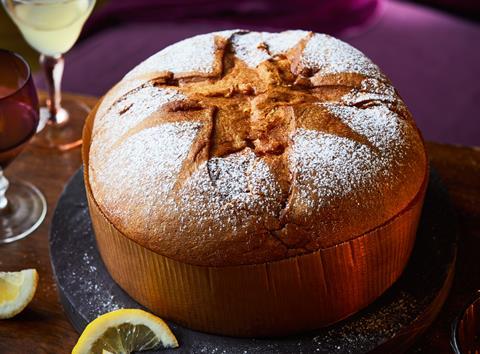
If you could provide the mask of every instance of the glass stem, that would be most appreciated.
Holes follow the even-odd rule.
[[[6,208],[7,208],[8,202],[5,194],[9,186],[9,183],[7,179],[4,175],[2,170],[0,167],[0,211]]]
[[[43,55],[40,56],[40,62],[43,68],[47,82],[49,98],[47,104],[50,114],[49,123],[55,125],[59,125],[67,121],[68,117],[61,106],[61,84],[64,67],[64,58],[61,54],[53,56]]]

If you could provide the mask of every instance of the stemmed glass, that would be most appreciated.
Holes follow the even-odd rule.
[[[451,345],[455,353],[456,354],[476,354],[480,353],[480,290],[477,290],[473,295],[457,318],[453,321],[452,328]]]
[[[93,8],[96,0],[1,0],[5,8],[22,33],[27,42],[35,49],[41,53],[40,62],[45,72],[49,95],[47,106],[40,109],[40,121],[39,132],[32,143],[38,146],[67,150],[81,145],[81,133],[84,119],[74,119],[70,117],[86,117],[89,111],[88,107],[81,102],[70,100],[62,101],[61,92],[61,82],[64,64],[63,54],[67,52],[74,45],[78,38],[85,22]]]
[[[23,149],[27,143],[35,134],[39,121],[39,113],[38,100],[28,64],[18,55],[10,51],[0,50],[0,244],[15,241],[28,235],[40,225],[46,215],[46,202],[44,197],[38,189],[29,183],[17,181],[8,181],[2,172],[9,164]]]

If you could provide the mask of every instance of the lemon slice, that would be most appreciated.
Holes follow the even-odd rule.
[[[5,319],[13,317],[22,311],[30,302],[32,300],[36,290],[38,282],[38,272],[34,269],[28,269],[16,272],[0,272],[0,319]]]
[[[137,309],[120,309],[103,315],[94,320],[85,328],[71,354],[96,354],[109,353],[122,354],[145,350],[156,349],[160,347],[173,348],[178,347],[178,343],[175,337],[165,322],[161,319],[147,312]]]

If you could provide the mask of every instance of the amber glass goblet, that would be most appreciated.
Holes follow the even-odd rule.
[[[2,172],[20,153],[36,132],[39,121],[39,111],[38,100],[30,69],[26,61],[17,54],[4,50],[0,50],[0,244],[16,241],[32,233],[42,222],[46,213],[46,202],[44,197],[38,189],[29,183],[15,180],[8,181]]]

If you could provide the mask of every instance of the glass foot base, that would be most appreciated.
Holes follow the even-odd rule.
[[[32,139],[31,144],[38,147],[63,151],[69,150],[81,146],[82,142],[82,131],[85,120],[90,111],[89,107],[81,102],[67,99],[61,102],[63,109],[58,112],[60,116],[58,120],[61,123],[53,123],[49,121],[50,113],[47,107],[40,108],[40,120],[36,136]]]
[[[47,209],[46,200],[42,193],[34,186],[27,182],[15,181],[10,181],[9,187],[6,193],[8,204],[6,208],[0,210],[0,244],[9,243],[24,238],[33,232],[41,224],[45,217]]]

